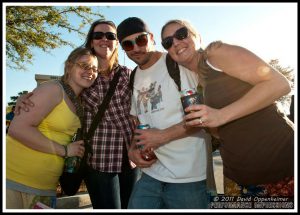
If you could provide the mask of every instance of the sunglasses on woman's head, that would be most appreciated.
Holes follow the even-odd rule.
[[[179,40],[182,40],[187,38],[188,36],[188,29],[185,27],[183,27],[179,29],[172,35],[174,36],[171,36],[167,37],[162,40],[162,45],[166,50],[170,48],[173,44],[173,39],[175,38]]]
[[[97,40],[101,39],[105,36],[108,40],[116,40],[116,38],[117,38],[115,33],[111,32],[93,32],[92,37],[93,39]]]
[[[98,68],[94,66],[92,66],[88,64],[83,62],[78,62],[80,63],[76,62],[77,63],[73,63],[78,66],[82,69],[86,71],[91,70],[91,68],[94,73],[98,73]]]
[[[134,44],[136,44],[140,47],[142,47],[146,45],[147,45],[148,41],[148,36],[147,38],[148,33],[144,33],[139,35],[134,39],[136,40],[126,40],[121,43],[122,48],[126,51],[130,51],[134,49]]]

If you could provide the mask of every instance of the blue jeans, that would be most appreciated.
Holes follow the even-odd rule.
[[[126,168],[122,168],[122,173],[112,173],[100,172],[91,168],[89,168],[87,175],[85,179],[86,186],[92,203],[93,209],[126,209],[127,207],[133,186],[137,180],[139,172],[139,168],[131,169],[129,165],[125,167]]]
[[[170,183],[162,182],[151,177],[144,173],[143,172],[140,180],[136,183],[133,189],[128,205],[128,209],[204,209],[208,208],[208,199],[206,187],[206,180],[201,181],[197,182],[183,183]]]

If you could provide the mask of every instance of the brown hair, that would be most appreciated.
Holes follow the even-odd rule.
[[[93,36],[94,29],[97,25],[102,24],[106,24],[112,26],[115,30],[116,28],[115,24],[112,21],[101,19],[93,22],[88,32],[85,43],[84,44],[85,47],[91,49],[93,54],[96,55],[95,51],[91,46],[91,41],[93,40],[92,36]],[[117,66],[119,62],[118,61],[118,46],[117,46],[114,51],[109,61],[109,66],[108,71],[110,71],[115,67]]]
[[[193,36],[197,38],[199,37],[199,33],[198,32],[188,21],[184,20],[183,20],[173,19],[175,20],[171,20],[166,23],[162,28],[161,33],[161,39],[163,39],[163,33],[166,27],[171,24],[179,24],[186,27]]]
[[[80,46],[72,51],[69,55],[66,61],[65,62],[64,70],[64,74],[61,78],[62,81],[66,83],[69,78],[69,73],[71,70],[71,69],[75,62],[76,63],[79,58],[86,55],[89,56],[93,57],[97,59],[97,57],[92,53],[91,49],[85,48],[87,47]]]

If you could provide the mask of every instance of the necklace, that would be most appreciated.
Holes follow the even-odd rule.
[[[61,81],[59,81],[62,86],[63,86],[64,90],[75,107],[76,109],[76,113],[79,118],[81,122],[81,125],[83,125],[83,107],[80,101],[79,97],[76,96],[73,90],[70,86],[71,85],[69,85],[64,82],[60,80]]]

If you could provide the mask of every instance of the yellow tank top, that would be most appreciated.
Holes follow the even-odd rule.
[[[45,190],[56,190],[56,188],[59,178],[63,170],[64,160],[61,156],[41,152],[34,150],[22,144],[22,143],[7,135],[6,142],[6,174],[7,174],[6,178],[21,184],[38,189]],[[64,99],[47,115],[47,116],[40,124],[38,127],[39,131],[48,138],[62,145],[65,145],[71,142],[72,137],[79,127],[81,127],[79,118],[69,108]]]

